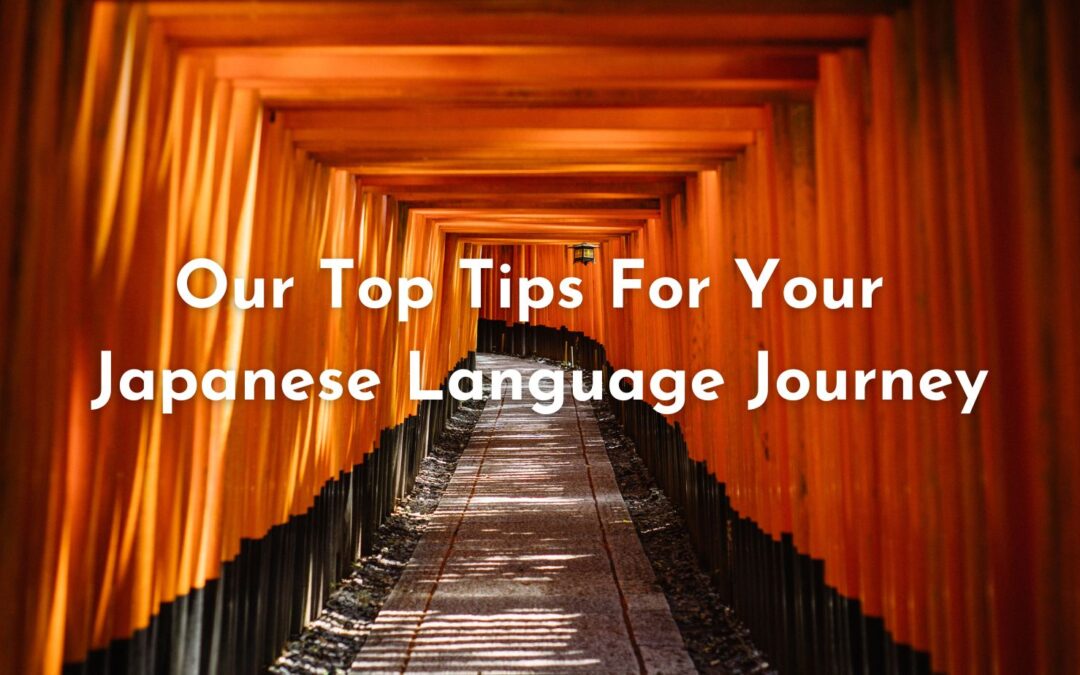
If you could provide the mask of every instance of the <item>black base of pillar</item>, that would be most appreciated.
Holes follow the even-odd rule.
[[[345,576],[358,556],[369,551],[373,534],[412,485],[421,463],[446,423],[458,410],[460,403],[447,395],[443,381],[444,400],[421,402],[417,414],[381,433],[378,448],[352,469],[325,483],[309,511],[274,527],[262,538],[242,540],[239,554],[221,567],[220,577],[160,607],[147,627],[91,653],[82,662],[65,664],[64,675],[91,675],[119,673],[263,673],[290,637],[297,635],[305,623],[318,615],[333,585]],[[475,369],[475,355],[471,353],[454,367]]]

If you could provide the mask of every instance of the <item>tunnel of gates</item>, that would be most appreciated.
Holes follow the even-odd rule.
[[[722,369],[729,395],[661,419],[644,402],[618,411],[663,487],[684,510],[702,558],[769,654],[789,672],[1073,673],[1080,658],[1080,374],[1078,120],[1078,5],[1067,0],[778,0],[774,2],[519,2],[512,11],[482,0],[414,1],[406,14],[385,0],[346,2],[86,2],[13,0],[0,3],[0,372],[0,524],[0,672],[193,670],[253,672],[319,607],[328,589],[401,493],[451,407],[409,400],[409,352],[423,352],[422,385],[435,388],[477,348],[539,354],[592,367]],[[115,368],[374,369],[383,381],[373,401],[184,401],[169,415],[152,402],[115,401],[92,413],[101,350],[112,350]],[[989,380],[974,414],[961,416],[957,401],[802,402],[747,411],[756,350],[765,348],[786,368],[988,368]],[[785,308],[777,283],[754,310],[731,259],[782,258],[776,277],[884,277],[873,311]],[[174,292],[177,269],[197,256],[215,259],[231,277],[295,277],[284,308],[271,310],[191,309]],[[329,280],[316,261],[330,257],[352,260],[348,289],[362,277],[427,276],[435,286],[434,303],[400,323],[392,308],[329,307]],[[581,307],[529,310],[499,304],[495,273],[482,277],[482,311],[465,302],[473,289],[457,261],[487,256],[520,276],[583,277]],[[642,279],[712,277],[700,309],[659,310],[633,294],[624,310],[611,308],[612,259],[644,257]],[[596,265],[574,266],[565,245],[582,241],[598,245]]]

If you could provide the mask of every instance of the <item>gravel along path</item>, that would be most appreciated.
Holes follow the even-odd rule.
[[[305,628],[297,639],[290,642],[269,670],[276,674],[345,674],[367,638],[371,625],[407,564],[456,468],[458,459],[467,445],[484,408],[485,401],[466,401],[447,425],[422,463],[413,489],[375,534],[373,552],[356,563],[353,571],[332,593],[319,617]]]
[[[665,595],[688,652],[699,672],[737,675],[775,673],[762,653],[753,645],[749,632],[722,601],[707,575],[701,568],[693,551],[682,515],[656,485],[630,439],[626,434],[605,401],[595,401],[593,408],[617,482],[655,576]]]

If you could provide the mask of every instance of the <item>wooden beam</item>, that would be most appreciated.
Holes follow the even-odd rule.
[[[697,160],[684,157],[661,157],[651,156],[647,158],[614,160],[583,158],[579,157],[550,159],[523,164],[520,158],[472,160],[452,159],[415,159],[404,161],[391,158],[365,160],[361,162],[345,157],[330,157],[325,160],[328,164],[355,174],[374,177],[415,174],[484,177],[526,176],[533,177],[545,175],[576,176],[592,174],[632,173],[649,174],[663,173],[682,174],[715,169],[720,162],[733,157],[738,153],[719,154]]]
[[[765,128],[767,120],[764,110],[759,106],[736,106],[713,108],[658,107],[618,108],[572,106],[552,109],[518,106],[464,108],[445,106],[416,106],[381,109],[293,109],[282,112],[280,119],[287,128],[301,130],[316,129],[340,131],[360,129],[379,130],[393,129],[458,131],[464,129],[619,129],[642,130],[646,129],[695,130],[756,130]]]
[[[402,175],[361,175],[357,177],[361,189],[388,192],[411,199],[448,198],[479,194],[490,196],[506,195],[511,198],[516,196],[551,195],[600,198],[609,197],[651,197],[682,193],[687,176],[635,174],[550,175],[484,176],[427,174]]]
[[[390,13],[376,17],[344,11],[336,14],[305,13],[303,6],[287,14],[258,14],[249,9],[263,4],[246,3],[243,10],[212,15],[165,15],[151,7],[152,14],[168,39],[183,47],[216,46],[429,45],[503,45],[512,43],[543,45],[627,45],[652,48],[675,45],[709,46],[762,45],[823,50],[862,44],[869,35],[872,18],[866,15],[822,14],[785,15],[712,13],[594,14],[582,15],[495,12],[465,13],[438,10],[426,13]]]
[[[295,108],[398,108],[406,106],[448,106],[459,107],[525,106],[553,109],[570,106],[623,107],[627,108],[665,106],[692,107],[758,106],[768,103],[811,102],[816,84],[810,81],[762,81],[718,82],[704,86],[699,83],[670,81],[614,85],[598,82],[591,86],[583,86],[579,83],[569,86],[553,83],[496,85],[490,84],[478,85],[466,82],[442,83],[404,82],[352,83],[347,84],[327,82],[316,84],[298,81],[247,81],[235,84],[257,89],[264,103],[272,108],[284,110]]]
[[[222,17],[235,16],[264,17],[306,15],[311,16],[338,16],[349,15],[371,19],[397,15],[418,16],[453,14],[524,15],[557,15],[577,18],[593,15],[642,15],[703,14],[717,15],[810,16],[822,14],[864,16],[893,12],[904,4],[902,0],[516,0],[512,4],[501,0],[340,0],[332,2],[264,1],[255,3],[245,0],[151,0],[145,3],[152,17]]]
[[[659,199],[588,199],[553,196],[536,196],[508,195],[492,197],[488,196],[476,196],[464,198],[444,197],[435,197],[429,200],[402,199],[402,195],[392,192],[402,206],[411,210],[428,210],[437,208],[456,209],[472,211],[483,210],[504,210],[513,206],[520,206],[533,211],[540,210],[557,210],[575,212],[587,212],[603,210],[624,210],[647,211],[659,216],[660,208]]]
[[[677,47],[648,50],[635,47],[565,47],[509,45],[505,46],[359,47],[225,48],[211,50],[217,76],[245,86],[265,86],[274,83],[326,83],[346,85],[361,82],[408,82],[412,81],[505,84],[549,83],[614,86],[620,83],[657,84],[666,82],[711,83],[756,81],[767,82],[815,82],[819,73],[816,55],[769,54],[766,50],[725,50]]]
[[[753,143],[754,132],[743,131],[608,130],[604,129],[461,129],[454,131],[418,128],[401,130],[375,129],[314,129],[294,130],[293,137],[296,147],[316,153],[345,152],[360,157],[376,155],[382,150],[399,153],[403,157],[418,153],[426,157],[482,154],[487,151],[509,154],[595,151],[610,154],[684,150],[698,154],[715,150],[726,152],[743,148]]]

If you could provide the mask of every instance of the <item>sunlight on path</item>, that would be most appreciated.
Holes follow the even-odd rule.
[[[531,411],[533,400],[489,402],[424,537],[379,616],[352,670],[364,672],[531,671],[535,670],[628,673],[655,672],[695,672],[662,593],[658,588],[614,479],[591,408],[573,402],[568,393],[566,405],[555,415],[544,416]],[[538,364],[510,358],[480,355],[479,368],[519,368],[526,377]]]

